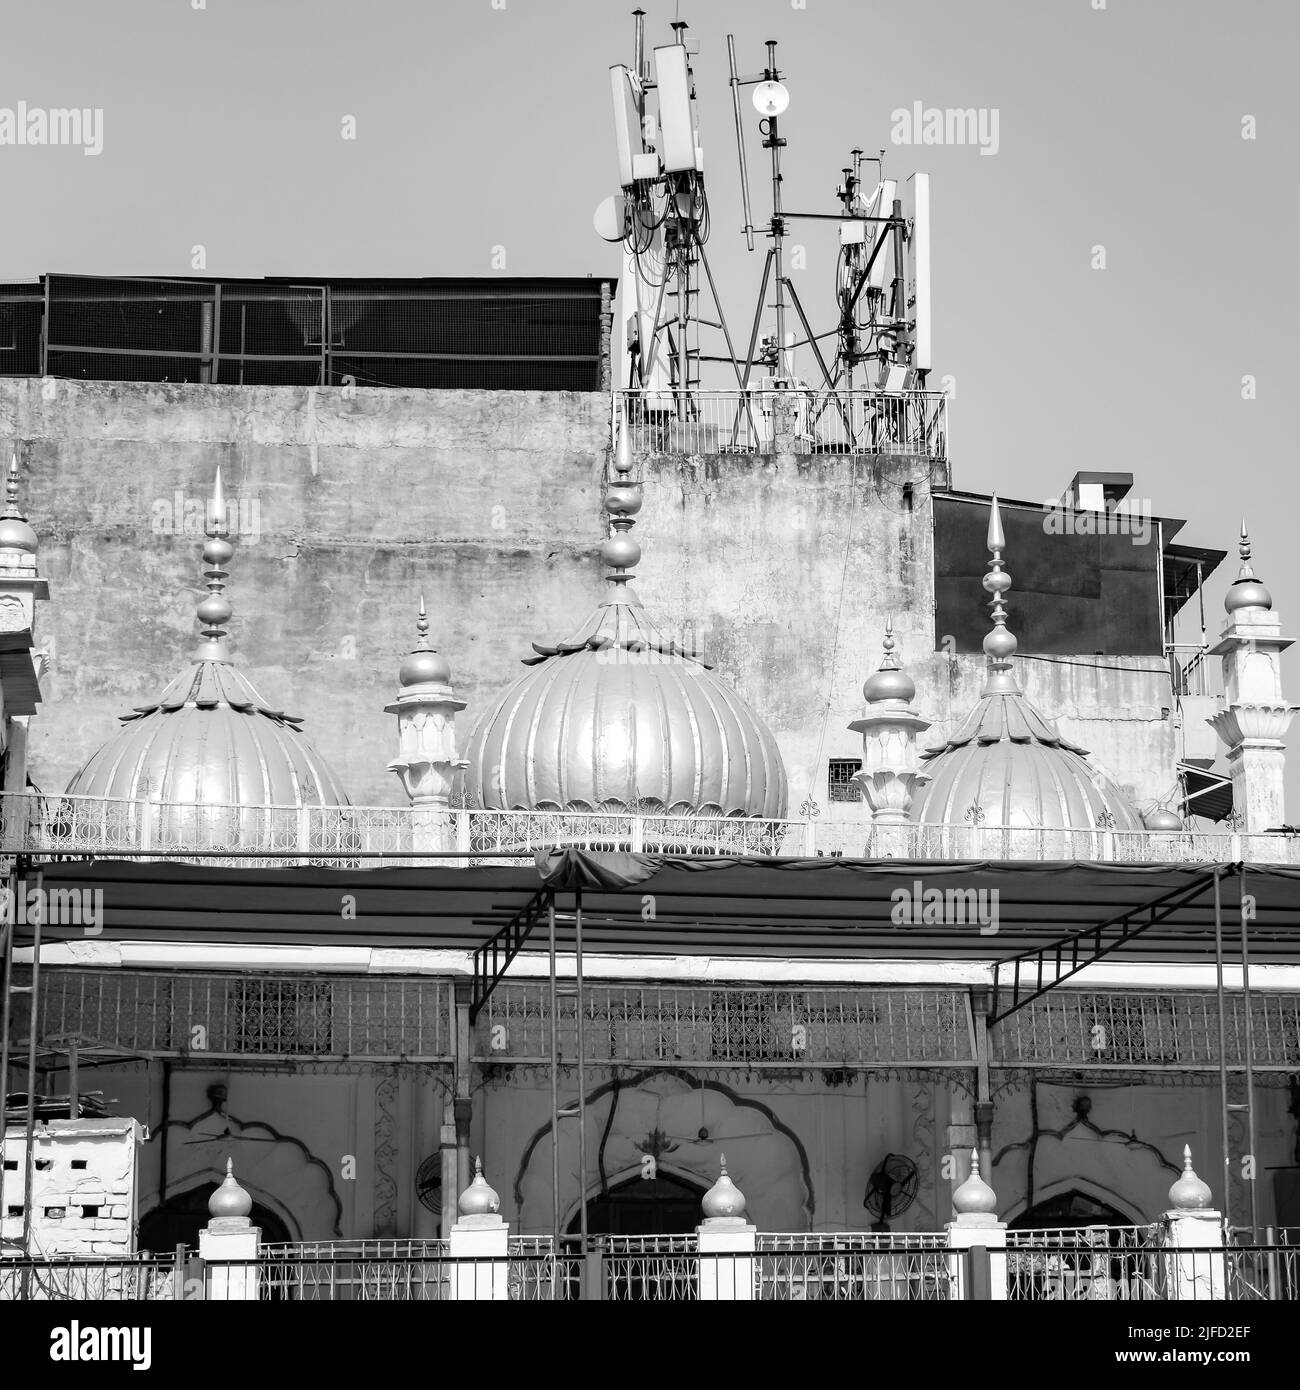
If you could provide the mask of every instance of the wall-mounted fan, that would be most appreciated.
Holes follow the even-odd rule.
[[[870,1175],[863,1206],[876,1218],[872,1224],[872,1230],[888,1232],[890,1219],[899,1215],[909,1207],[916,1197],[918,1185],[918,1171],[915,1163],[907,1157],[889,1153],[877,1166]]]
[[[417,1196],[421,1204],[436,1215],[441,1217],[442,1205],[442,1153],[438,1151],[428,1157],[420,1164],[416,1174],[415,1184]]]

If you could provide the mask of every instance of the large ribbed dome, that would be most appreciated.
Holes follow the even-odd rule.
[[[466,795],[470,805],[489,808],[628,811],[778,818],[785,815],[787,794],[785,770],[774,737],[750,707],[697,656],[662,638],[631,594],[621,589],[569,641],[552,646],[534,645],[533,668],[506,689],[477,721],[467,747]]]
[[[200,659],[168,686],[158,701],[123,717],[124,728],[85,763],[68,784],[66,794],[184,805],[211,804],[258,807],[269,806],[346,805],[349,801],[335,773],[312,747],[298,726],[300,719],[269,707],[239,670],[223,662]]]
[[[914,795],[909,814],[912,820],[928,824],[1131,830],[1143,830],[1142,821],[1121,790],[1087,761],[1087,751],[1067,742],[1009,681],[1009,689],[989,689],[946,743],[924,755],[927,780]]]
[[[197,608],[203,639],[189,668],[168,685],[158,700],[122,717],[124,728],[88,760],[70,781],[64,794],[152,804],[151,833],[159,844],[201,845],[230,838],[229,817],[203,815],[203,808],[233,807],[244,813],[268,808],[348,805],[340,780],[299,730],[300,718],[269,706],[232,663],[225,628],[232,610],[223,590],[233,549],[226,539],[225,500],[218,469],[203,552],[208,593]]]

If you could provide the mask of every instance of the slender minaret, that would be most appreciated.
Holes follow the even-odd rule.
[[[41,671],[32,652],[36,600],[49,599],[48,582],[39,575],[37,566],[38,538],[19,505],[19,472],[16,454],[12,456],[6,482],[6,505],[0,516],[0,652],[3,656],[3,747],[8,751],[5,792],[23,793],[26,784],[27,718],[36,713],[40,698],[39,679]]]
[[[1224,599],[1228,620],[1211,654],[1222,657],[1225,708],[1208,720],[1225,746],[1233,785],[1234,817],[1241,832],[1257,833],[1280,827],[1285,822],[1284,799],[1285,735],[1298,706],[1286,702],[1282,689],[1280,654],[1293,643],[1282,635],[1269,590],[1257,579],[1250,564],[1251,546],[1243,519],[1239,547],[1241,562],[1238,576]]]
[[[398,717],[399,755],[387,767],[397,774],[412,805],[415,848],[431,852],[455,850],[454,817],[449,804],[457,772],[468,764],[456,755],[455,714],[466,707],[452,690],[450,663],[429,644],[429,622],[422,594],[417,617],[417,643],[400,664],[398,698],[384,710]]]
[[[876,833],[878,828],[905,825],[914,790],[928,775],[919,771],[917,736],[930,727],[930,722],[922,718],[911,705],[917,691],[914,683],[902,669],[896,655],[891,617],[886,623],[881,666],[862,686],[867,709],[864,717],[851,723],[849,728],[863,735],[862,770],[853,776],[873,814],[873,842],[867,846],[868,855],[887,856],[905,851],[887,843],[899,837]]]

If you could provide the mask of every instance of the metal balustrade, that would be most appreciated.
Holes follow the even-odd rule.
[[[1218,1004],[1215,992],[1169,991],[1157,994],[1134,991],[1097,992],[1065,988],[1050,992],[998,1023],[990,1036],[996,1062],[1005,1065],[1056,1065],[1113,1069],[1213,1069],[1219,1065]],[[1256,1070],[1290,1071],[1300,1065],[1300,995],[1251,992],[1252,1062]],[[1224,1027],[1227,1066],[1244,1066],[1246,1006],[1241,994],[1226,994]]]
[[[50,1038],[77,1036],[83,1048],[162,1056],[196,1052],[212,1057],[330,1059],[450,1062],[451,985],[447,980],[184,973],[47,968],[40,975],[42,1030]]]
[[[210,1298],[221,1286],[262,1301],[447,1301],[493,1297],[502,1301],[573,1301],[585,1296],[612,1301],[948,1301],[989,1295],[972,1276],[975,1253],[952,1249],[945,1233],[851,1232],[759,1233],[754,1254],[700,1252],[696,1235],[592,1236],[586,1258],[569,1238],[557,1259],[548,1236],[510,1236],[505,1255],[453,1259],[443,1240],[339,1241],[265,1246],[254,1261],[139,1258],[0,1259],[0,1301],[160,1301]],[[1004,1267],[1008,1299],[1036,1302],[1220,1300],[1229,1301],[1294,1301],[1300,1297],[1300,1245],[1294,1232],[1267,1230],[1262,1241],[1237,1230],[1224,1248],[1179,1248],[1167,1243],[1161,1226],[1008,1230],[1006,1250],[990,1249],[988,1258]],[[595,1277],[584,1291],[584,1271]]]
[[[585,1056],[588,1062],[687,1063],[697,1066],[740,1064],[779,1067],[829,1067],[974,1065],[966,996],[959,991],[916,988],[866,989],[627,985],[587,981],[583,990]],[[479,1017],[474,1046],[480,1062],[542,1062],[550,1059],[549,988],[545,983],[506,982],[491,995]],[[561,1059],[577,1055],[577,1000],[560,996],[557,1029]]]
[[[256,807],[7,793],[0,797],[0,853],[77,857],[98,855],[166,858],[239,867],[280,867],[306,864],[345,868],[442,864],[531,863],[536,851],[559,846],[671,856],[744,856],[894,858],[917,860],[1076,860],[1125,863],[1189,863],[1236,862],[1300,864],[1300,835],[1288,833],[1160,832],[977,825],[875,827],[863,807],[862,819],[809,820],[653,815],[587,811],[510,811],[457,808],[440,811],[417,807]]]
[[[174,1260],[143,1255],[124,1259],[56,1257],[41,1259],[0,1259],[0,1302],[25,1301],[73,1301],[146,1302],[172,1301],[184,1297],[183,1279]]]
[[[83,1048],[168,1057],[194,1051],[195,1028],[202,1028],[208,1056],[222,1058],[451,1063],[452,983],[448,979],[345,976],[306,977],[48,967],[40,975],[42,1031],[49,1038],[76,1036]],[[591,980],[583,988],[585,1056],[591,1064],[844,1070],[880,1067],[974,1067],[967,993],[919,986],[829,986],[629,984]],[[1080,990],[1067,986],[1041,998],[1000,1022],[990,1033],[991,1065],[1143,1072],[1218,1068],[1218,1014],[1213,991]],[[472,1035],[472,1057],[480,1064],[540,1064],[550,1061],[549,989],[545,982],[506,981],[489,997]],[[1287,1074],[1300,1068],[1300,995],[1255,991],[1250,998],[1255,1071]],[[1225,1025],[1228,1067],[1244,1066],[1245,1003],[1239,994],[1227,994]],[[561,994],[557,1027],[561,1063],[576,1056],[577,1000]]]
[[[621,393],[633,453],[647,455],[753,453],[916,455],[942,461],[949,456],[948,396],[940,392],[833,391],[809,387],[782,389],[755,387],[744,392],[696,390],[652,392],[628,390]]]

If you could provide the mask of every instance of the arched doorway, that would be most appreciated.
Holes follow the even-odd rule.
[[[592,1234],[637,1235],[660,1235],[693,1232],[703,1219],[700,1203],[706,1189],[685,1177],[660,1171],[652,1178],[633,1177],[588,1200],[587,1205],[588,1232]],[[568,1227],[569,1234],[578,1234],[579,1218],[576,1212]]]
[[[1126,1227],[1134,1224],[1133,1219],[1108,1204],[1077,1189],[1073,1189],[1035,1205],[1007,1224],[1012,1229],[1053,1229],[1095,1226]]]
[[[177,1245],[183,1244],[192,1249],[197,1249],[200,1231],[209,1221],[208,1200],[219,1184],[208,1182],[177,1194],[142,1217],[139,1224],[138,1247],[160,1255],[174,1251]],[[267,1208],[255,1201],[250,1214],[251,1224],[261,1230],[262,1244],[287,1243],[292,1239],[283,1220]]]

